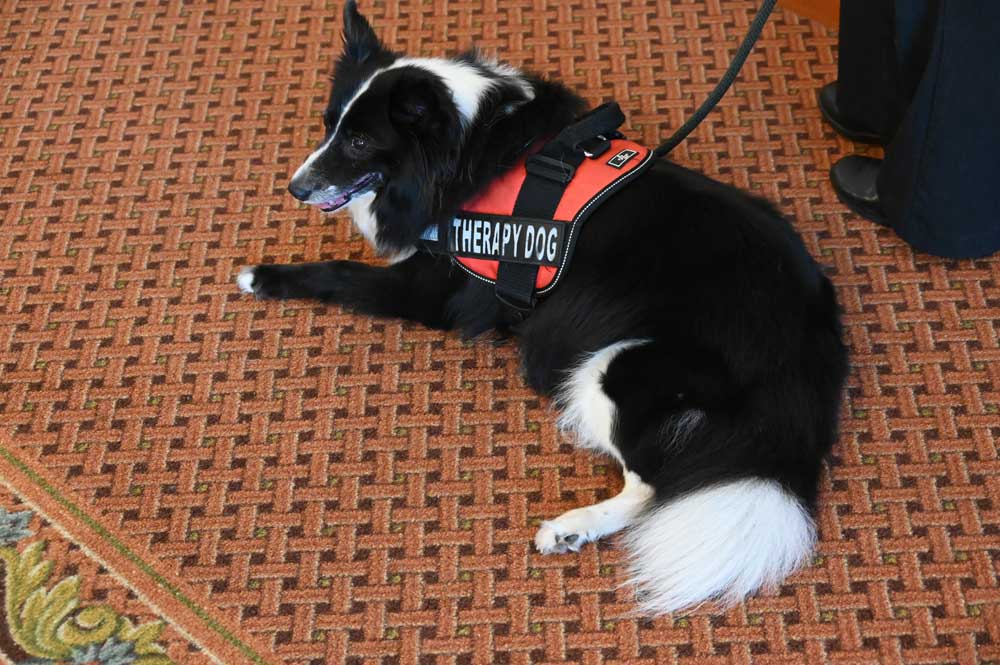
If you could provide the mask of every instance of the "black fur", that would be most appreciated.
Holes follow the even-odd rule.
[[[559,286],[523,321],[500,305],[489,287],[452,267],[447,260],[420,251],[389,267],[373,267],[347,261],[256,268],[252,286],[258,297],[312,298],[376,316],[398,317],[474,336],[495,328],[519,337],[526,381],[537,391],[551,395],[583,355],[624,339],[651,340],[618,355],[605,374],[604,389],[618,407],[615,442],[627,466],[656,488],[659,501],[724,480],[753,476],[777,480],[812,507],[821,465],[835,438],[838,406],[847,367],[834,291],[789,224],[771,204],[664,160],[602,205],[583,226],[572,264]],[[529,101],[520,87],[501,80],[480,105],[477,116],[465,129],[441,80],[414,67],[399,67],[380,74],[346,116],[326,159],[317,162],[312,187],[345,186],[368,170],[382,177],[372,209],[378,221],[377,248],[389,254],[410,251],[424,227],[454,213],[461,203],[510,166],[529,143],[557,132],[581,112],[584,103],[561,85],[528,77],[535,96]],[[328,131],[339,122],[343,104],[372,72],[399,57],[385,49],[350,2],[345,13],[347,47],[338,65],[326,119]],[[706,415],[703,423],[682,446],[671,442],[671,428],[679,415],[696,410]],[[351,152],[351,136],[365,136],[367,150]],[[490,70],[468,54],[466,61]]]

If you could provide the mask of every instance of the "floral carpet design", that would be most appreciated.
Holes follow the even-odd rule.
[[[0,653],[16,665],[98,664],[103,665],[168,665],[173,663],[206,662],[193,644],[167,627],[162,618],[148,618],[157,614],[79,548],[69,542],[49,523],[7,491],[0,488]]]

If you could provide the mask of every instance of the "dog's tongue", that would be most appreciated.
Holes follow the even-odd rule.
[[[354,195],[368,188],[372,183],[378,179],[377,174],[367,174],[354,183],[350,190],[343,192],[335,198],[319,205],[320,209],[325,212],[329,212],[334,211],[340,208],[350,201]]]
[[[332,200],[322,204],[319,206],[321,210],[328,212],[336,210],[345,205],[351,198],[351,192],[346,192]]]

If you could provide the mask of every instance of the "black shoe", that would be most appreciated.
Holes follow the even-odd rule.
[[[847,138],[860,143],[877,144],[882,144],[886,143],[885,139],[877,133],[870,130],[850,125],[850,121],[844,118],[837,104],[837,82],[835,81],[821,88],[818,93],[818,105],[825,120],[840,134]]]
[[[888,226],[885,216],[881,208],[876,183],[882,160],[856,155],[850,155],[839,160],[830,170],[830,177],[833,188],[839,199],[853,211],[859,215],[884,226]]]

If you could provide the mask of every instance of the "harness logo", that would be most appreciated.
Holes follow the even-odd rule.
[[[558,266],[562,256],[566,223],[561,222],[475,213],[460,212],[451,222],[448,232],[448,249],[451,254],[464,257],[489,259],[549,266]]]
[[[607,164],[613,168],[620,169],[629,161],[638,154],[638,151],[629,149],[622,150],[607,161]]]

